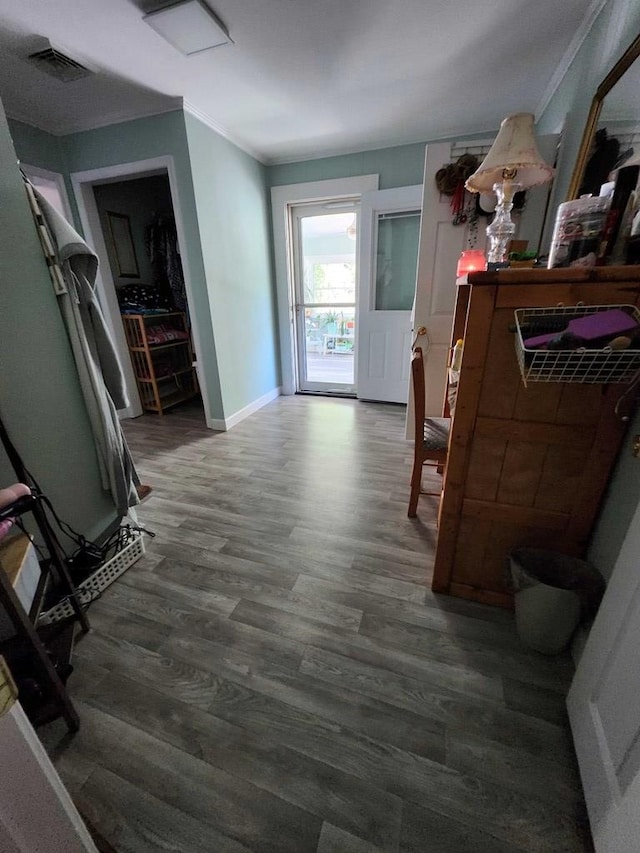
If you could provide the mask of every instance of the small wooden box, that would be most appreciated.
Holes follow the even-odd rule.
[[[21,534],[9,537],[0,542],[0,565],[7,574],[19,600],[28,614],[33,602],[40,577],[40,566],[35,549],[31,541],[25,534]]]

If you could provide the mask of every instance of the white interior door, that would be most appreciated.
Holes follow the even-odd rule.
[[[451,143],[440,143],[427,146],[425,164],[423,210],[420,240],[415,306],[414,327],[426,326],[428,333],[428,351],[424,340],[422,345],[425,365],[426,416],[442,416],[448,358],[456,297],[456,267],[461,251],[467,247],[468,229],[466,225],[454,226],[452,221],[451,198],[440,193],[435,184],[435,174],[445,164],[451,161]],[[480,239],[480,248],[484,247],[483,235]]]
[[[428,353],[424,341],[426,416],[441,416],[446,386],[446,373],[456,297],[456,264],[462,250],[468,248],[469,224],[454,226],[450,198],[438,192],[435,181],[436,172],[454,159],[450,143],[428,144],[426,152],[424,178],[424,191],[415,305],[414,328],[425,326],[428,331]],[[518,238],[528,240],[531,248],[537,248],[545,212],[549,188],[543,187],[529,192],[524,213],[517,217]],[[542,155],[550,162],[554,161],[557,134],[537,138]],[[488,220],[481,218],[477,226],[476,248],[484,249],[486,240],[485,232]],[[407,437],[412,438],[413,420],[408,416]]]
[[[364,193],[361,198],[358,282],[357,360],[358,366],[357,396],[362,399],[406,403],[408,398],[411,334],[411,313],[415,290],[422,197],[422,185]]]
[[[6,714],[0,715],[0,753],[2,757],[2,770],[0,774],[0,852],[5,853],[35,853],[40,850],[49,853],[99,853],[83,821],[20,704],[16,702]]]
[[[588,639],[570,691],[567,703],[596,850],[600,853],[629,853],[640,849],[640,683],[640,573],[638,569],[640,550],[640,507],[638,507],[623,544],[606,593]]]

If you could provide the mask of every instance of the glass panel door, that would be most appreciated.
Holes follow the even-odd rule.
[[[357,213],[353,201],[296,206],[292,210],[292,230],[294,254],[295,312],[298,372],[298,390],[345,394],[355,394],[356,241],[357,231]]]

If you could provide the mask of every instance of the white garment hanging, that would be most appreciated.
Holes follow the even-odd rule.
[[[99,259],[73,228],[38,191],[29,185],[38,206],[42,221],[35,220],[38,228],[46,227],[64,283],[64,288],[56,287],[59,305],[75,360],[80,384],[90,420],[103,487],[111,492],[117,510],[123,516],[127,514],[129,507],[139,503],[136,486],[140,483],[117,416],[117,408],[125,408],[128,404],[123,373],[116,351],[106,326],[95,290],[95,282]]]

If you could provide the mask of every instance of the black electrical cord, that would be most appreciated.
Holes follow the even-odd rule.
[[[144,533],[154,538],[156,533],[133,524],[121,525],[101,546],[87,539],[59,517],[49,498],[45,495],[34,475],[29,471],[9,436],[0,416],[0,439],[18,480],[29,487],[34,497],[43,507],[43,514],[48,510],[59,530],[76,545],[76,549],[70,557],[59,542],[52,528],[50,532],[54,538],[57,546],[65,555],[65,559],[77,588],[75,598],[78,604],[85,608],[101,597],[104,589],[91,579],[102,565],[132,543],[134,533]],[[13,518],[14,522],[31,541],[41,561],[48,559],[29,533],[20,518]],[[57,609],[71,603],[71,595],[66,595],[53,606]],[[79,579],[82,573],[87,574],[83,579]]]
[[[18,480],[28,486],[41,503],[49,512],[60,531],[76,545],[76,550],[71,556],[63,549],[70,567],[76,565],[80,562],[93,563],[94,567],[106,561],[107,554],[115,548],[114,555],[125,546],[116,547],[122,536],[121,530],[128,529],[146,533],[151,536],[155,536],[154,532],[130,525],[120,528],[107,541],[103,546],[89,540],[60,518],[48,497],[44,493],[34,475],[29,471],[12,441],[0,417],[0,437]],[[19,527],[26,533],[24,526]]]

